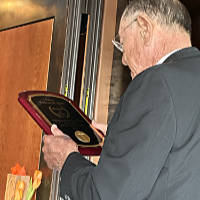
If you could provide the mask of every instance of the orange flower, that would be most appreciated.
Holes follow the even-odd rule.
[[[36,189],[40,186],[42,177],[42,172],[38,170],[35,170],[34,176],[33,187],[34,191]]]
[[[14,199],[15,200],[22,200],[23,194],[25,188],[25,184],[24,181],[22,181],[18,180],[16,186],[15,194]]]
[[[11,171],[13,175],[17,175],[26,176],[26,173],[24,165],[22,168],[18,163],[13,167],[12,166]]]

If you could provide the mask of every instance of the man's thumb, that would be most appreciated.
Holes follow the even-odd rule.
[[[58,129],[57,125],[53,124],[51,127],[51,132],[52,132],[54,136],[61,136],[66,135],[59,129]]]

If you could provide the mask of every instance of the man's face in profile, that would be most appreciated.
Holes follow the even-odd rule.
[[[157,24],[150,19],[146,14],[141,14],[134,17],[123,17],[121,20],[119,29],[120,43],[122,44],[123,48],[123,52],[122,61],[123,65],[128,66],[131,72],[131,75],[132,79],[138,74],[140,73],[151,66],[155,65],[158,61],[158,59],[157,55],[159,55],[160,47],[157,43],[159,37],[158,32]]]
[[[130,19],[122,19],[121,21],[119,30],[120,42],[123,46],[123,52],[122,61],[123,65],[128,66],[131,72],[131,75],[132,79],[134,78],[137,72],[136,73],[136,69],[137,63],[136,65],[139,46],[138,41],[136,37],[137,33],[137,29],[136,31],[137,26],[135,22],[137,21],[132,22]]]

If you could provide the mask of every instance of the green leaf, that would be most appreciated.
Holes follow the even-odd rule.
[[[31,200],[32,197],[35,191],[33,188],[32,183],[32,179],[31,177],[29,184],[26,196],[26,200]]]

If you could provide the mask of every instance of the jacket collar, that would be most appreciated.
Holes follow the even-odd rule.
[[[197,55],[200,55],[200,51],[195,47],[188,47],[190,48],[185,48],[175,52],[175,53],[169,56],[164,62],[165,64],[173,62],[173,61],[189,57]]]

